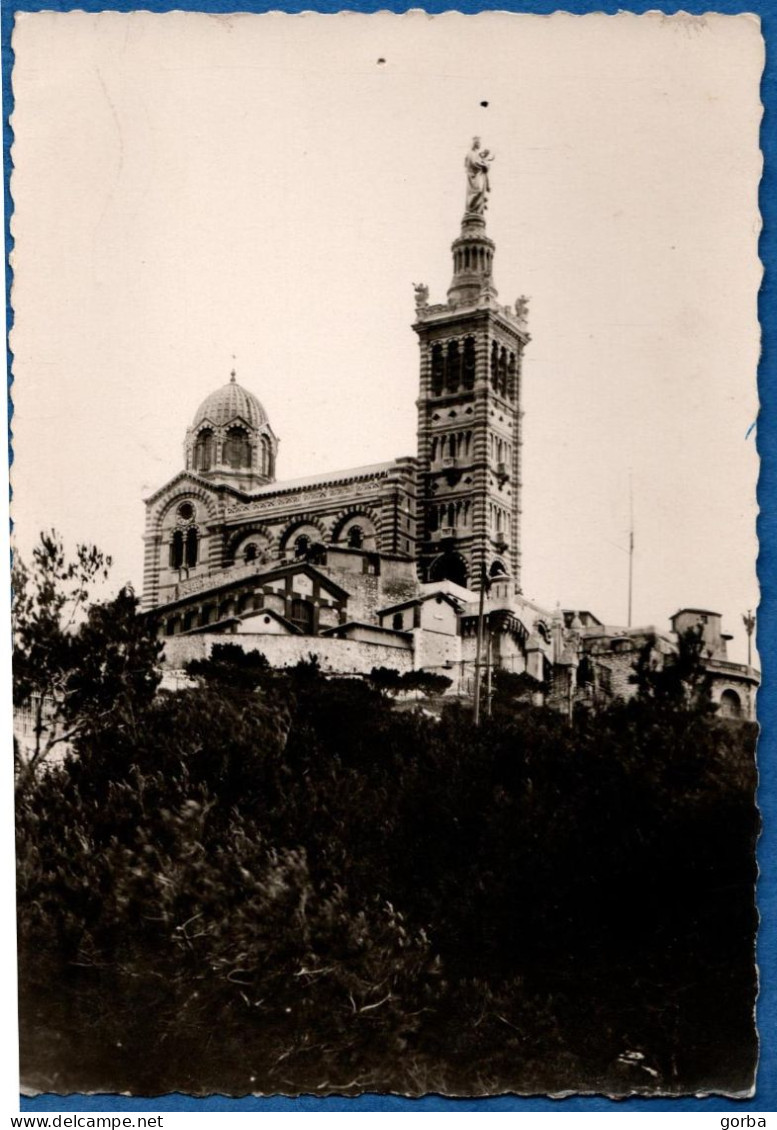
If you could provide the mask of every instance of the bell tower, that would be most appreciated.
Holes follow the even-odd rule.
[[[427,287],[416,286],[416,321],[413,326],[420,343],[420,388],[418,402],[418,426],[420,571],[423,582],[448,579],[478,591],[483,576],[511,578],[514,591],[520,591],[521,467],[521,370],[523,351],[530,338],[526,326],[528,299],[519,297],[514,307],[500,306],[493,280],[494,242],[487,236],[485,215],[490,187],[491,154],[476,137],[465,159],[467,194],[460,234],[452,244],[453,276],[445,304],[429,305]]]

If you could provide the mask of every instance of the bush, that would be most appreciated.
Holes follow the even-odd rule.
[[[688,1091],[749,1085],[754,1062],[754,727],[720,722],[703,710],[667,709],[655,694],[570,724],[554,712],[525,705],[473,727],[469,712],[452,702],[438,719],[392,709],[389,678],[327,680],[311,662],[281,673],[225,646],[194,670],[196,686],[117,709],[79,729],[72,758],[21,796],[18,809],[19,932],[24,1074],[58,1090],[345,1092],[372,1090],[482,1092],[575,1089]]]

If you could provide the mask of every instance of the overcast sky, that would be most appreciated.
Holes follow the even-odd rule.
[[[463,157],[476,131],[495,154],[487,229],[496,243],[495,280],[503,303],[529,294],[531,342],[524,367],[523,581],[525,594],[549,605],[589,608],[609,624],[626,622],[630,469],[633,480],[636,543],[634,621],[666,627],[668,616],[684,604],[720,610],[737,638],[731,654],[746,655],[740,613],[756,606],[755,449],[757,327],[760,31],[754,17],[443,15],[319,16],[48,12],[17,15],[14,80],[14,487],[18,545],[25,555],[42,526],[60,528],[68,542],[91,540],[114,556],[114,582],[142,584],[143,499],[181,468],[183,435],[200,401],[237,369],[239,381],[261,398],[280,441],[280,480],[414,454],[418,360],[412,282],[427,282],[432,302],[444,300],[464,201]]]

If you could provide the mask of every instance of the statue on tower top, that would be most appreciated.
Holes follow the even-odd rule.
[[[479,215],[483,215],[487,206],[487,198],[490,191],[489,174],[489,167],[494,158],[488,149],[480,149],[481,143],[480,139],[477,135],[473,140],[472,145],[465,158],[465,167],[467,179],[467,188],[465,212]]]

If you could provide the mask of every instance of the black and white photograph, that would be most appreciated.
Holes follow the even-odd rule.
[[[752,1095],[758,1061],[756,931],[758,617],[757,450],[761,27],[755,15],[270,14],[18,11],[12,38],[12,608],[20,1078],[23,1094],[610,1096]]]

